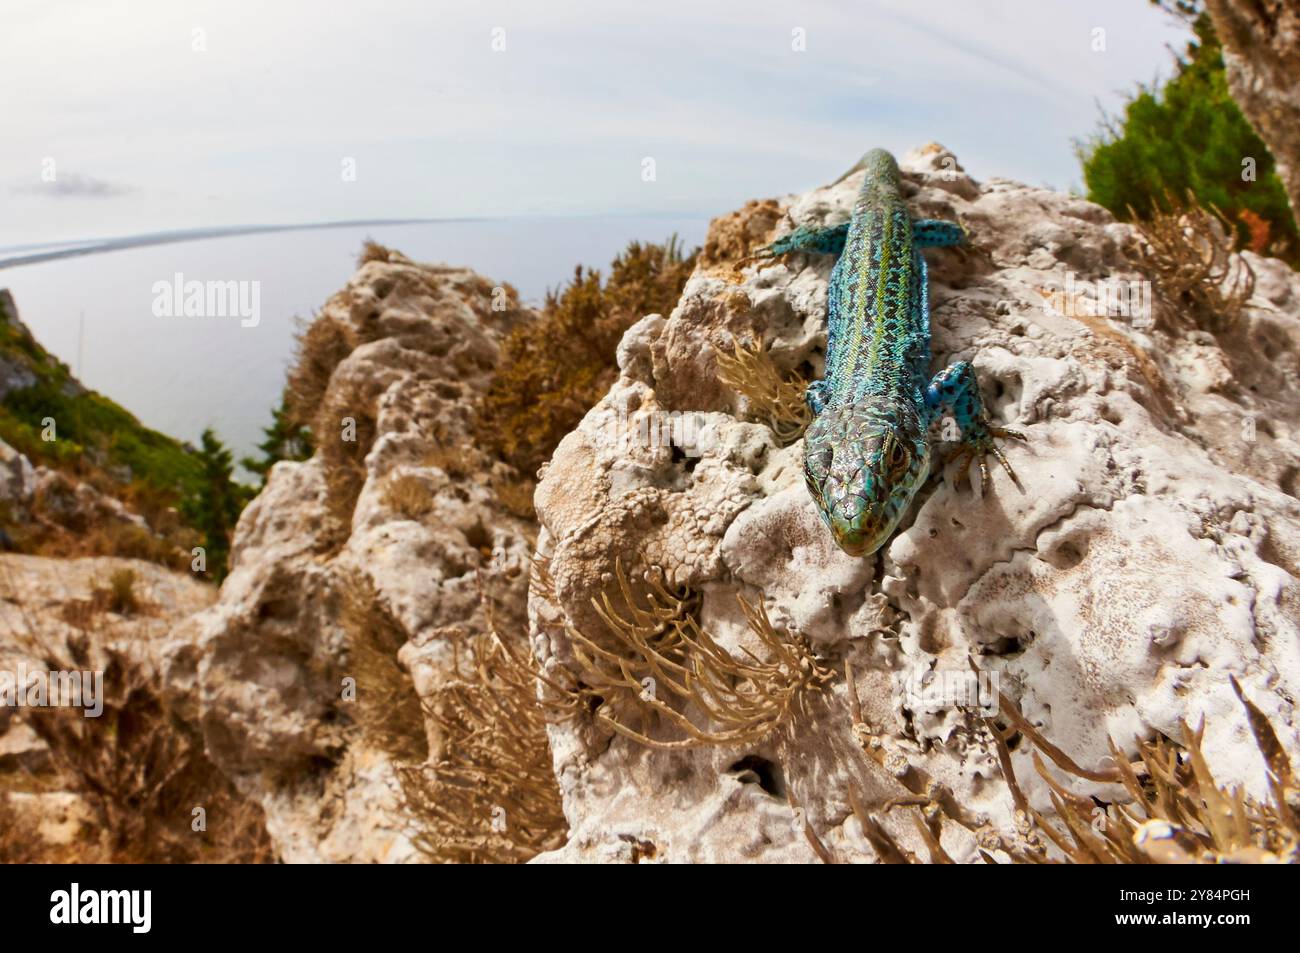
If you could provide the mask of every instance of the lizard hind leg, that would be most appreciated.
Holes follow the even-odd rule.
[[[968,241],[966,231],[960,223],[931,219],[921,219],[913,221],[913,241],[917,247],[950,247],[964,244]]]
[[[949,366],[934,376],[925,392],[926,403],[936,417],[943,417],[947,413],[960,430],[961,444],[946,462],[961,461],[957,479],[965,475],[973,459],[979,462],[982,482],[986,487],[990,479],[984,457],[991,455],[995,457],[1018,488],[1024,493],[1023,487],[1010,464],[996,442],[996,438],[1027,439],[1022,432],[990,425],[973,366],[969,362],[963,361]]]

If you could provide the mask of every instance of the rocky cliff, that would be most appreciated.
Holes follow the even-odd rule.
[[[1024,490],[995,471],[987,493],[948,474],[925,489],[895,538],[875,558],[852,559],[833,547],[802,486],[798,415],[788,381],[820,373],[829,262],[801,256],[761,269],[737,266],[746,252],[787,229],[844,220],[860,176],[802,195],[754,203],[715,222],[699,265],[670,315],[648,315],[626,334],[618,351],[619,379],[545,465],[535,499],[539,525],[506,511],[490,490],[501,464],[474,452],[469,417],[509,329],[533,317],[469,271],[416,265],[396,255],[367,263],[321,313],[347,344],[325,370],[312,460],[280,464],[238,525],[231,573],[216,604],[175,630],[165,655],[176,705],[200,726],[211,757],[265,808],[268,828],[284,860],[407,860],[441,852],[429,816],[402,781],[410,764],[441,764],[440,792],[491,791],[457,856],[613,861],[876,860],[898,845],[922,854],[928,834],[955,860],[1004,859],[1036,841],[1026,810],[1054,814],[1052,784],[1108,804],[1129,798],[1120,785],[1037,772],[1029,733],[1038,732],[1093,775],[1139,756],[1142,742],[1185,743],[1184,724],[1206,721],[1201,749],[1216,777],[1265,798],[1265,769],[1230,677],[1273,725],[1286,751],[1300,751],[1293,701],[1300,687],[1300,278],[1279,262],[1247,254],[1235,267],[1254,273],[1230,320],[1195,315],[1196,301],[1154,275],[1135,230],[1082,199],[1002,180],[972,181],[943,149],[928,146],[902,163],[914,215],[959,220],[974,238],[972,249],[929,251],[936,364],[973,360],[997,423],[1026,431],[1029,441],[1008,451]],[[984,697],[962,700],[926,686],[969,684],[975,668]],[[942,811],[956,822],[914,827],[908,805]],[[737,388],[736,345],[749,350],[750,386]],[[466,739],[501,738],[493,756]]]
[[[419,696],[427,696],[447,670],[454,647],[484,628],[480,587],[497,595],[507,616],[522,617],[534,529],[503,510],[492,493],[493,463],[474,453],[469,432],[471,403],[491,379],[502,337],[530,314],[488,281],[463,269],[417,265],[394,253],[366,263],[318,315],[317,326],[334,326],[343,345],[324,369],[314,432],[319,451],[309,461],[277,463],[262,494],[243,512],[234,541],[231,570],[217,604],[177,631],[167,654],[168,681],[182,707],[200,726],[212,759],[264,804],[269,829],[285,861],[399,861],[413,858],[409,820],[401,815],[390,730],[363,731]],[[418,703],[401,731],[423,733]],[[363,658],[386,652],[392,657],[368,669]]]

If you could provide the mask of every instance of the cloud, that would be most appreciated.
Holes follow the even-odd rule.
[[[95,199],[116,197],[136,191],[132,186],[110,182],[90,176],[76,173],[60,173],[51,181],[12,187],[11,191],[15,194],[37,195],[58,198],[88,198]]]

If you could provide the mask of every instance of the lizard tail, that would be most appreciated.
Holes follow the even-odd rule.
[[[853,166],[834,181],[833,185],[841,182],[850,176],[863,169],[867,170],[867,176],[864,188],[867,182],[883,180],[897,182],[899,177],[898,167],[895,159],[886,149],[874,148],[865,153]]]

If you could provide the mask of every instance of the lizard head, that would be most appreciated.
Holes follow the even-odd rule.
[[[861,403],[828,408],[814,420],[805,435],[804,470],[807,486],[822,517],[841,549],[853,556],[869,555],[879,549],[892,534],[929,472],[930,452],[926,434],[911,406],[906,401],[876,396]]]

